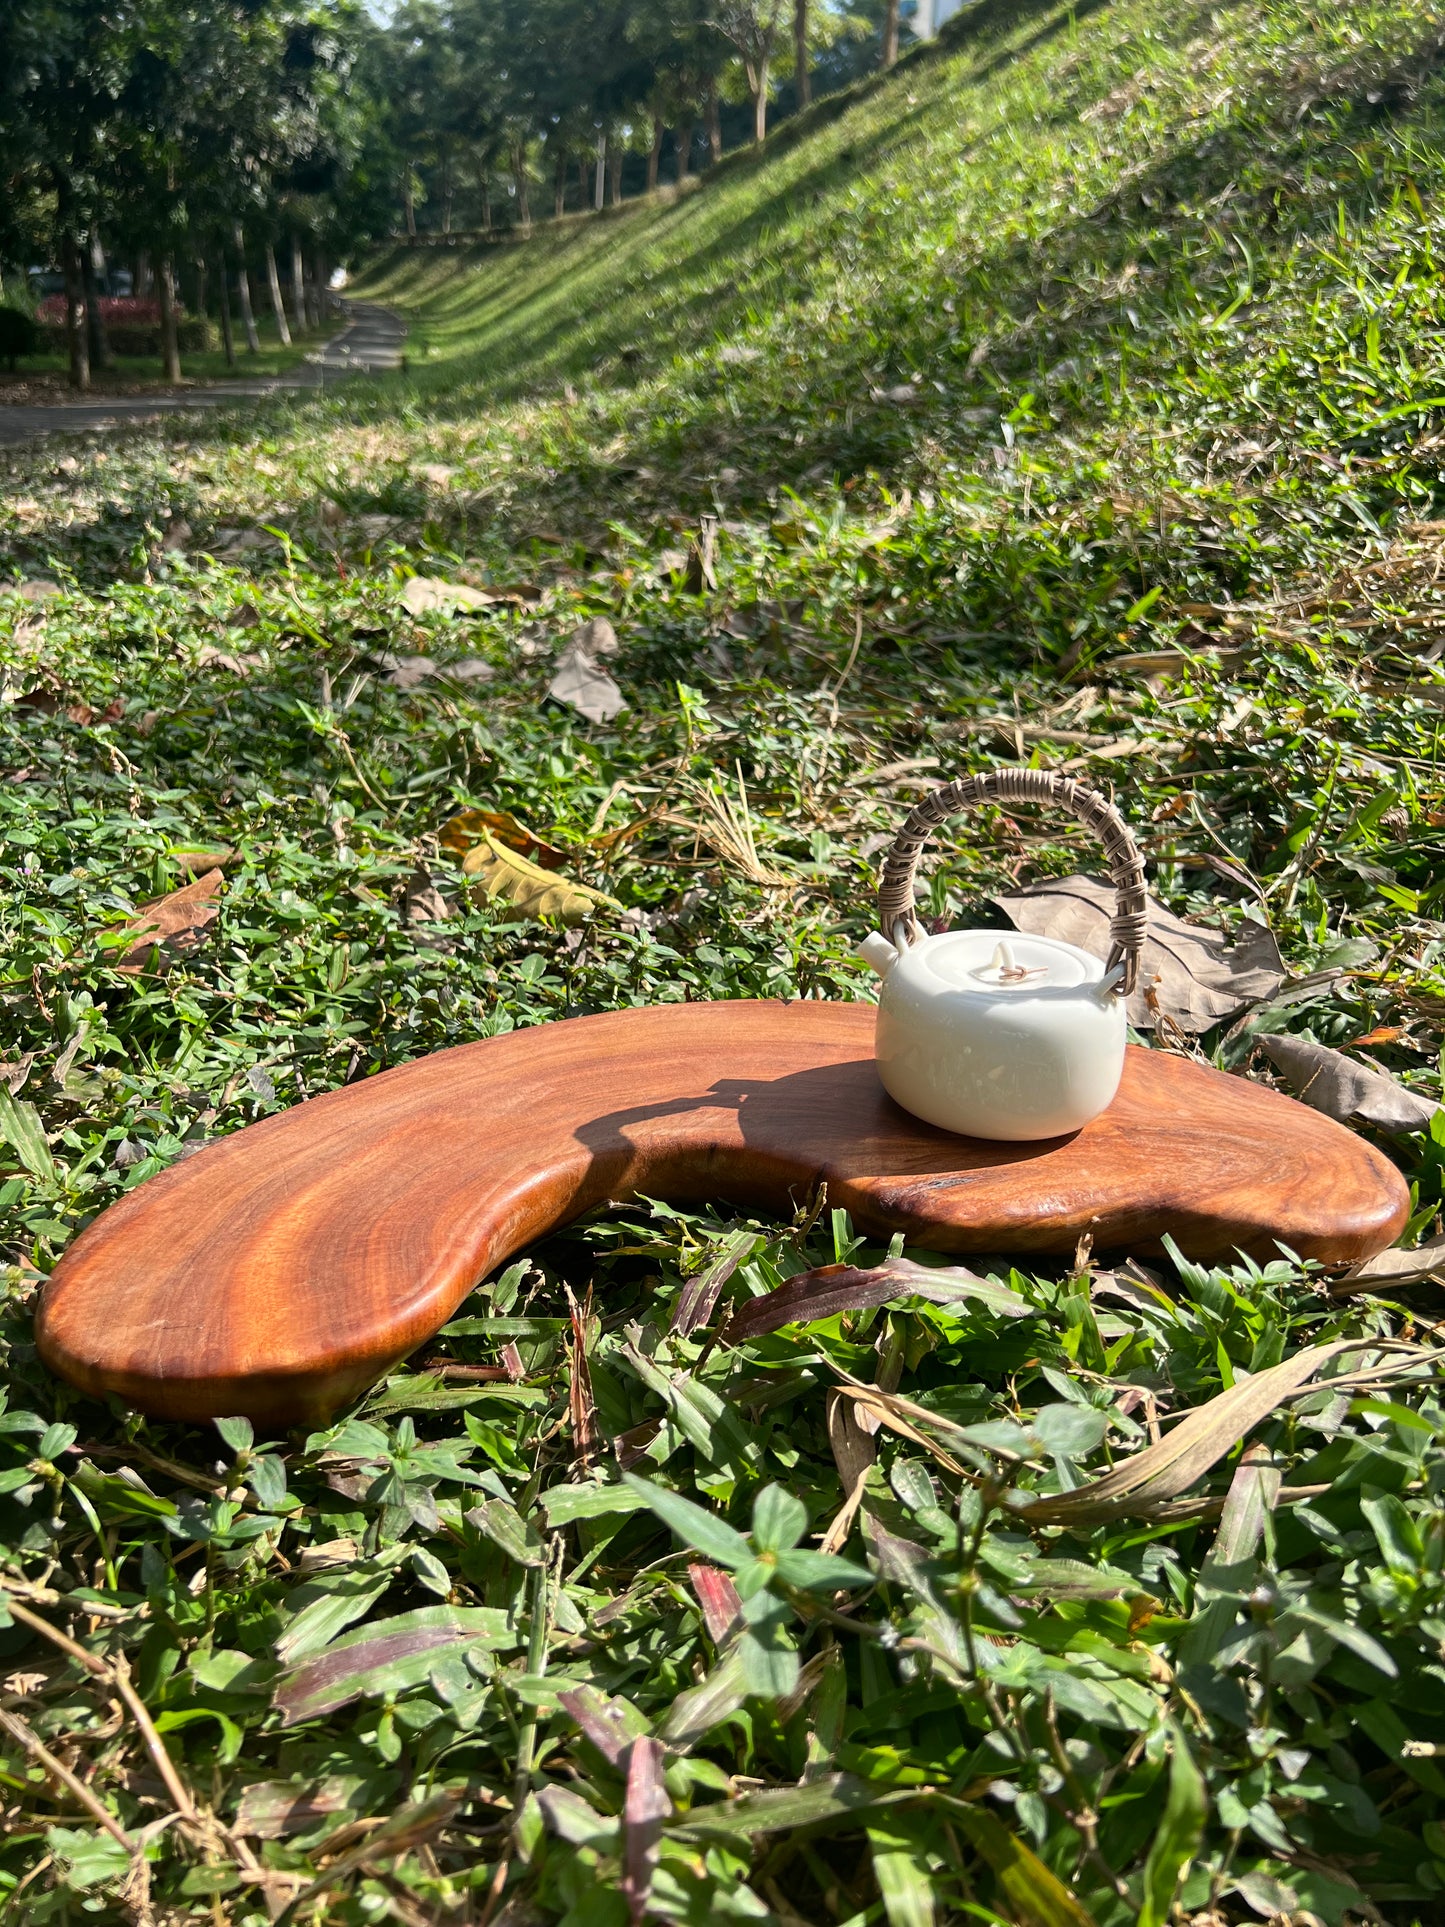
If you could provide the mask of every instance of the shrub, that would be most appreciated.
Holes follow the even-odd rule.
[[[101,317],[107,326],[158,327],[160,318],[159,300],[155,298],[123,297],[102,297],[99,302]],[[56,294],[43,299],[36,310],[41,322],[64,326],[66,319],[66,300],[64,295]]]
[[[18,358],[34,354],[38,346],[39,332],[32,317],[23,310],[6,306],[0,308],[0,357],[4,357],[13,373]]]

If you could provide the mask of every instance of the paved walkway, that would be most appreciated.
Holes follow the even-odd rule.
[[[289,392],[310,392],[350,375],[386,372],[401,366],[407,324],[387,309],[359,303],[348,305],[349,325],[291,374],[254,380],[239,379],[208,387],[40,404],[0,405],[0,446],[18,445],[55,433],[101,431],[150,422],[169,414],[237,405],[247,400]]]

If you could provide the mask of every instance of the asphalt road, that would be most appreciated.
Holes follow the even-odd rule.
[[[136,395],[8,406],[0,402],[0,446],[19,445],[51,434],[102,431],[155,421],[165,415],[237,405],[249,400],[289,392],[310,392],[351,375],[391,371],[401,366],[407,324],[387,309],[361,303],[349,305],[350,324],[293,374],[249,381],[240,379],[213,386]]]

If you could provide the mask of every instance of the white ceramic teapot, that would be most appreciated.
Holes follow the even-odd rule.
[[[1126,1039],[1125,1001],[1133,987],[1147,919],[1143,860],[1124,820],[1105,797],[1074,780],[1036,769],[1005,769],[959,779],[929,794],[907,819],[887,860],[878,899],[882,930],[865,938],[858,952],[883,980],[876,1027],[876,1056],[883,1085],[898,1104],[927,1122],[974,1138],[1017,1141],[1057,1137],[1077,1130],[1109,1106],[1121,1080]],[[1118,896],[1109,961],[1052,938],[983,929],[924,936],[914,915],[914,882],[920,850],[931,831],[961,809],[984,803],[1058,803],[1101,836]]]

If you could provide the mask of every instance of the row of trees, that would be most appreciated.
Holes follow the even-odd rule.
[[[741,139],[764,139],[771,103],[791,112],[873,64],[891,65],[899,52],[900,0],[656,0],[406,0],[389,29],[391,133],[402,162],[402,211],[405,230],[530,223],[540,201],[558,215],[570,206],[596,206],[657,185],[665,168],[679,180]]]
[[[275,254],[282,247],[300,320],[329,261],[386,224],[395,161],[385,136],[384,97],[361,70],[368,50],[381,71],[377,34],[353,0],[6,0],[0,11],[0,259],[57,266],[64,278],[67,345],[73,386],[87,387],[92,361],[108,358],[101,304],[106,256],[131,261],[154,285],[167,376],[180,376],[180,271],[184,264],[204,303],[208,279],[225,312],[234,285],[249,347],[256,344],[248,262],[263,269],[283,341],[288,333]]]
[[[528,226],[547,197],[555,214],[657,186],[664,160],[679,179],[738,139],[763,139],[771,100],[790,110],[865,67],[897,58],[901,0],[750,0],[409,0],[384,24],[359,0],[0,0],[0,262],[49,263],[62,273],[71,382],[82,389],[108,354],[101,302],[107,257],[130,261],[155,292],[166,375],[180,377],[182,279],[200,308],[217,307],[230,348],[233,295],[247,346],[256,347],[253,281],[270,301],[281,340],[289,333],[282,281],[288,280],[297,323],[334,264],[391,229]]]

